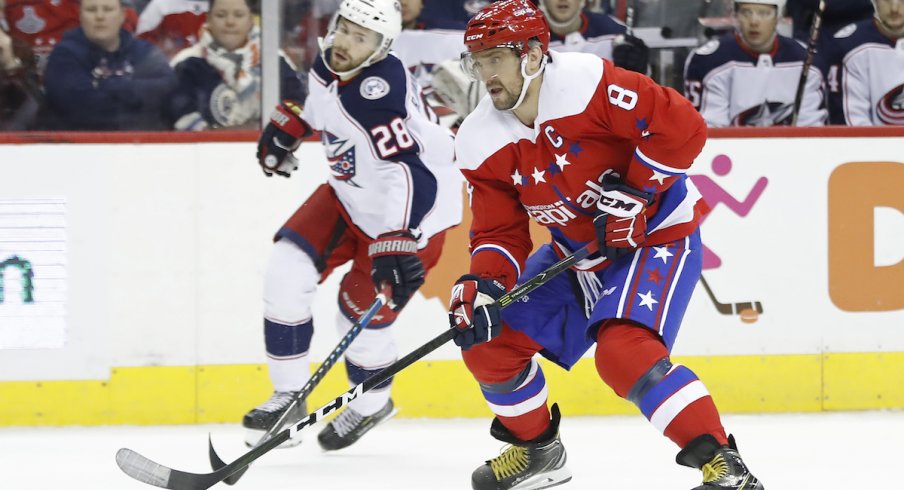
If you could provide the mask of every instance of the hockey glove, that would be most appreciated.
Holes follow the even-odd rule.
[[[421,261],[417,255],[418,247],[417,240],[408,230],[402,230],[381,234],[368,246],[368,253],[372,261],[371,277],[378,292],[384,283],[388,283],[392,289],[392,296],[388,304],[394,312],[402,309],[414,293],[425,283],[425,270]]]
[[[643,74],[647,73],[649,61],[649,49],[643,40],[629,34],[618,35],[613,43],[612,56],[612,60],[615,65],[621,68]]]
[[[284,101],[276,107],[258,142],[257,159],[265,175],[269,177],[275,174],[288,178],[293,170],[297,170],[298,162],[292,154],[299,146],[303,138],[313,133],[310,127],[301,117],[302,111],[301,106],[291,101]]]
[[[500,309],[496,300],[505,294],[505,289],[502,284],[495,280],[482,278],[471,274],[467,274],[460,277],[453,287],[451,295],[449,318],[451,327],[458,330],[454,340],[455,344],[466,350],[477,344],[489,341],[498,336],[501,330],[501,322]]]
[[[626,254],[633,253],[646,239],[646,221],[645,210],[653,201],[653,194],[636,189],[623,183],[616,173],[607,173],[602,180],[603,191],[597,205],[596,215],[593,220],[600,251],[610,260],[614,260]]]

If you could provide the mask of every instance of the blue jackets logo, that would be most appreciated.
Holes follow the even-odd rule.
[[[338,180],[345,181],[350,181],[356,174],[356,163],[354,143],[346,139],[341,139],[328,131],[323,131],[322,136],[322,140],[330,166],[331,175]]]

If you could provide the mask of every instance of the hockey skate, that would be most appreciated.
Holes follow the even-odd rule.
[[[242,425],[246,430],[245,442],[248,447],[254,447],[268,430],[277,422],[290,406],[299,393],[298,391],[280,392],[275,392],[268,400],[245,414]],[[306,402],[301,402],[293,406],[289,415],[285,418],[281,427],[275,433],[280,431],[300,420],[307,415]],[[296,437],[289,439],[281,444],[280,448],[294,447],[301,443],[301,437],[297,434]]]
[[[537,438],[530,441],[519,441],[495,418],[490,431],[493,437],[510,444],[499,456],[488,461],[472,473],[472,489],[477,490],[536,490],[548,488],[563,484],[571,480],[572,475],[569,469],[565,467],[566,453],[558,432],[560,413],[556,403],[551,407],[551,420],[549,428]]]
[[[738,453],[736,444],[733,435],[728,435],[729,446],[720,446],[713,436],[706,434],[693,439],[677,456],[676,461],[682,465],[700,469],[703,473],[703,484],[692,490],[764,490],[764,486],[756,477],[751,474]]]
[[[363,416],[348,406],[326,426],[318,435],[318,442],[323,449],[328,451],[341,449],[350,446],[377,425],[386,421],[397,413],[391,398],[385,406],[373,415]]]

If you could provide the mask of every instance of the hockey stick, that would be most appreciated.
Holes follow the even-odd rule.
[[[303,387],[280,417],[256,443],[255,447],[259,446],[281,428],[286,418],[293,408],[304,401],[310,394],[362,330],[367,326],[377,312],[387,303],[387,299],[391,293],[390,286],[384,286],[378,294],[370,307],[359,318],[315,372]],[[209,457],[212,470],[218,470],[228,465],[217,455],[209,435]],[[234,473],[222,481],[228,485],[234,485],[250,467],[249,465]]]
[[[807,50],[794,101],[791,123],[791,127],[796,127],[810,67],[811,67],[815,54],[820,33],[820,29],[825,8],[825,0],[820,0],[816,11],[813,16]]]
[[[749,314],[747,310],[754,312],[758,315],[763,313],[763,308],[761,302],[757,301],[751,302],[723,303],[717,300],[704,276],[700,275],[700,280],[713,304],[718,312],[724,315],[734,315]],[[752,318],[755,322],[756,317]]]
[[[635,22],[635,11],[634,0],[626,0],[625,22],[626,28],[626,34],[630,36],[633,35],[633,30]]]
[[[277,434],[225,466],[210,473],[199,474],[180,471],[159,464],[128,448],[121,448],[116,455],[116,462],[122,471],[134,479],[150,485],[173,490],[204,490],[220,482],[244,468],[263,455],[294,436],[301,430],[316,423],[331,413],[343,407],[362,394],[369,391],[454,338],[456,333],[455,329],[450,328],[407,355],[308,415],[293,425]],[[500,308],[505,308],[526,295],[597,250],[596,242],[591,243],[551,266],[499,298],[496,302]]]

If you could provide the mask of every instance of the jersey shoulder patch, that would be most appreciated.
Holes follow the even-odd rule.
[[[377,100],[387,95],[391,89],[390,84],[383,78],[379,76],[370,76],[363,79],[360,85],[360,93],[363,98],[369,100]]]
[[[720,46],[720,42],[718,39],[714,39],[707,42],[694,50],[694,54],[703,55],[703,56],[712,54],[716,52]]]
[[[857,29],[856,23],[852,23],[840,29],[834,34],[833,38],[840,39],[850,37]]]

